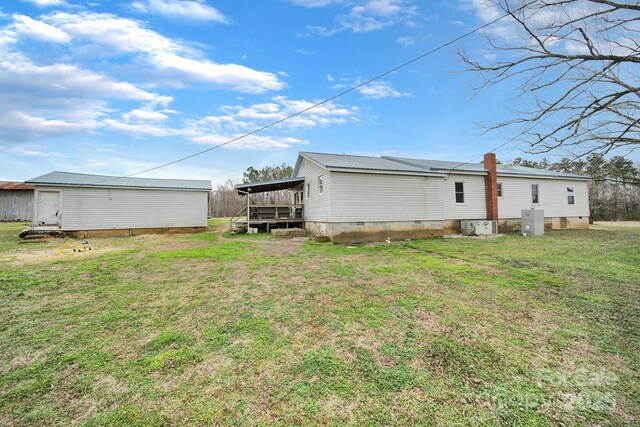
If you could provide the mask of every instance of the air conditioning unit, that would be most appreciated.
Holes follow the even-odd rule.
[[[461,220],[461,230],[463,234],[470,235],[488,235],[497,234],[497,221],[479,220]]]

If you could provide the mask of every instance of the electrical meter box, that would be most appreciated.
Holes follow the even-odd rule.
[[[544,211],[537,209],[529,209],[521,211],[521,226],[522,234],[526,236],[540,236],[544,235]]]

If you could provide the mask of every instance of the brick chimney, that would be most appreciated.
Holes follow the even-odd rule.
[[[485,153],[483,162],[484,168],[488,170],[488,174],[485,177],[485,188],[486,212],[487,220],[498,220],[498,208],[497,185],[497,178],[496,157],[494,153]]]

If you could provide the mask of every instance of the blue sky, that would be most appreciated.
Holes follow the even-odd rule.
[[[202,150],[289,114],[391,68],[477,26],[492,16],[477,0],[455,0],[436,2],[401,0],[309,0],[233,1],[131,0],[127,1],[15,0],[0,7],[0,180],[26,180],[54,170],[113,175],[129,174]],[[452,47],[442,51],[318,109],[257,135],[182,163],[149,173],[144,176],[211,179],[214,185],[230,178],[238,181],[245,168],[286,163],[293,164],[298,150],[370,155],[387,154],[468,161],[508,139],[508,134],[483,135],[481,126],[509,116],[513,87],[506,85],[472,96],[474,76],[465,72]],[[459,44],[474,55],[491,55],[477,35]],[[504,160],[523,155],[512,143],[496,153]]]

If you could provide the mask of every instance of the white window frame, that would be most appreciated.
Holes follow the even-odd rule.
[[[465,181],[455,181],[454,184],[454,200],[456,205],[465,205],[466,200]],[[462,184],[462,202],[458,202],[458,197],[457,199],[458,192],[456,188],[458,184]]]
[[[575,205],[575,188],[572,186],[567,186],[567,201],[568,205]]]
[[[531,184],[531,204],[534,205],[539,205],[541,197],[540,196],[540,188],[539,184],[535,183]],[[536,192],[535,193],[537,199],[538,200],[534,202],[534,190],[533,192],[534,187],[536,188]]]
[[[504,195],[504,187],[502,182],[497,182],[496,194],[498,199],[503,199]]]
[[[324,183],[323,176],[318,176],[318,192],[319,194],[323,194],[324,187]]]
[[[310,183],[306,183],[305,186],[306,195],[306,199],[309,199],[310,197]]]

